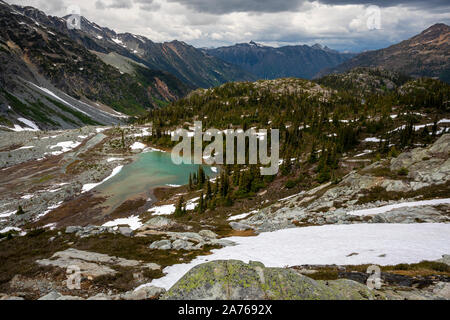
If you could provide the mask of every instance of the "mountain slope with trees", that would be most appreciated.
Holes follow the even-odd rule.
[[[239,199],[253,196],[262,189],[276,190],[283,188],[297,190],[308,190],[326,182],[337,182],[352,169],[368,162],[387,157],[392,157],[409,148],[428,145],[449,130],[450,109],[448,103],[450,96],[450,86],[438,80],[426,78],[414,79],[381,69],[359,68],[345,74],[328,76],[315,82],[297,79],[284,79],[260,81],[252,83],[229,83],[213,89],[199,90],[163,109],[154,110],[140,121],[144,123],[152,121],[154,125],[154,134],[145,140],[152,145],[170,147],[174,145],[168,132],[182,126],[189,130],[195,120],[202,121],[203,128],[232,129],[265,129],[276,128],[280,130],[280,156],[283,160],[277,177],[261,176],[257,166],[226,165],[216,183],[208,188],[200,177],[201,173],[191,178],[190,186],[194,190],[203,189],[201,211],[221,205],[229,206]]]

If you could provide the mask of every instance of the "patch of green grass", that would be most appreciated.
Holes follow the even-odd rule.
[[[407,169],[403,167],[404,168],[402,168],[396,173],[400,176],[407,176],[409,172],[408,169]]]
[[[28,101],[25,103],[16,97],[5,90],[4,89],[0,89],[5,98],[6,98],[13,109],[23,115],[31,118],[35,121],[54,125],[58,124],[49,118],[52,115],[53,111],[44,105],[37,103],[32,103]]]
[[[162,100],[155,98],[153,98],[153,101],[160,107],[165,107],[169,105],[170,103],[166,101],[162,101]]]
[[[364,172],[374,176],[377,177],[385,177],[393,179],[397,179],[399,178],[399,174],[395,172],[392,172],[389,167],[381,166],[382,167],[378,167],[368,170],[364,170]]]
[[[450,275],[450,268],[447,264],[435,261],[423,261],[413,264],[404,264],[381,266],[382,272],[391,273],[403,274],[411,276],[427,276],[441,274]],[[315,280],[334,280],[339,279],[339,275],[340,269],[336,266],[328,266],[320,267],[315,267],[316,273],[306,274],[305,275]],[[343,266],[346,272],[357,272],[366,273],[369,265],[353,265]],[[294,269],[299,269],[298,267],[294,267]]]
[[[34,183],[41,184],[46,182],[54,178],[54,176],[49,174],[50,175],[46,175],[38,179],[34,180]]]
[[[315,273],[309,274],[307,276],[315,280],[335,280],[339,279],[339,272],[336,270],[321,270]]]
[[[450,266],[444,263],[435,261],[421,261],[421,262],[414,264],[400,264],[389,267],[388,270],[402,270],[406,271],[427,270],[441,272],[450,273]]]
[[[8,126],[12,126],[13,125],[11,121],[4,117],[0,115],[0,124]]]

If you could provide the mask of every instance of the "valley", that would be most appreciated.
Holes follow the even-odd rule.
[[[189,114],[173,116],[174,124],[162,119],[193,99],[200,108],[192,118],[203,118],[224,130],[221,124],[232,120],[216,116],[201,99],[203,94],[228,95],[223,102],[238,103],[234,108],[239,113],[240,100],[229,95],[246,95],[248,84],[242,83],[243,88],[227,85],[213,90],[199,91],[173,105],[157,111],[132,126],[90,127],[54,132],[28,131],[3,133],[0,156],[2,168],[0,172],[2,194],[1,211],[2,247],[32,237],[59,243],[52,251],[32,256],[34,260],[22,263],[33,267],[23,274],[31,279],[53,277],[53,273],[64,265],[51,262],[43,267],[36,266],[37,259],[48,259],[51,254],[61,255],[68,249],[82,250],[74,260],[89,261],[89,254],[98,253],[157,264],[159,268],[124,287],[100,283],[95,274],[88,279],[91,288],[83,295],[93,296],[100,294],[109,299],[119,299],[149,291],[158,295],[169,289],[192,267],[216,260],[238,259],[244,261],[261,261],[266,267],[303,266],[312,265],[319,269],[333,263],[350,266],[364,265],[369,262],[384,266],[419,263],[423,260],[435,261],[448,253],[449,191],[448,157],[450,142],[450,114],[438,108],[419,108],[414,112],[421,115],[411,124],[411,115],[398,105],[383,117],[377,116],[378,110],[368,106],[366,123],[353,113],[342,113],[338,120],[319,120],[323,127],[315,132],[315,118],[303,118],[301,127],[294,116],[290,115],[291,123],[279,118],[283,113],[268,115],[269,123],[286,123],[286,132],[281,134],[282,149],[279,175],[271,179],[259,177],[251,167],[221,166],[220,170],[205,168],[206,182],[188,181],[198,170],[197,166],[175,167],[170,160],[170,131],[188,120]],[[311,82],[288,79],[255,83],[261,100],[270,105],[281,99],[304,97],[319,104],[336,98],[333,108],[338,111],[339,92]],[[336,165],[321,170],[322,158],[331,156],[305,142],[316,140],[322,150],[339,150],[340,127],[353,125],[357,135],[351,147],[336,154]],[[309,152],[291,149],[286,141],[293,132],[299,134]],[[297,247],[290,245],[289,237],[303,240],[294,244],[324,237],[317,248],[312,245]],[[132,272],[115,265],[118,283],[139,270],[137,261]],[[428,268],[411,277],[411,282],[436,273]],[[252,121],[266,120],[262,104],[257,118],[237,118]],[[389,298],[404,294],[395,284]],[[247,109],[259,99],[248,97],[243,108]],[[430,297],[430,292],[416,290],[413,294]],[[399,92],[411,87],[415,82],[398,86]],[[1,281],[6,289],[12,278],[8,276]],[[258,122],[249,122],[241,127],[259,126]],[[177,212],[181,200],[186,212]],[[304,274],[314,278],[315,270]],[[361,92],[369,101],[371,93]],[[58,287],[56,291],[74,295]],[[152,126],[144,124],[150,120],[156,121]],[[383,95],[396,94],[391,89]],[[383,242],[377,240],[384,231]],[[322,252],[324,255],[311,254],[307,252]],[[27,298],[38,294],[33,290]],[[278,255],[267,255],[268,250]],[[368,127],[379,128],[369,132]],[[284,257],[294,257],[284,262]]]

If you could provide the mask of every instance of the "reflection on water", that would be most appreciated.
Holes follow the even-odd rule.
[[[100,195],[108,196],[108,200],[103,204],[111,208],[115,208],[126,200],[136,198],[137,196],[149,198],[151,194],[151,191],[157,187],[172,185],[184,185],[188,184],[190,174],[198,171],[198,165],[185,165],[187,164],[176,165],[172,162],[170,153],[166,153],[154,151],[140,154],[136,160],[132,163],[123,167],[121,172],[95,189]],[[210,177],[216,176],[211,167],[203,166],[206,174]]]

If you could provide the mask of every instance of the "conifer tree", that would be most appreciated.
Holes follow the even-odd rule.
[[[211,200],[212,198],[212,193],[210,180],[208,178],[207,182],[206,193],[206,200]]]
[[[18,209],[16,213],[16,215],[23,215],[25,213],[21,205],[20,206],[19,204]]]
[[[192,180],[192,176],[193,175],[189,174],[189,189],[190,191],[193,190]]]
[[[197,206],[198,213],[203,213],[205,210],[204,196],[203,191],[200,196],[198,207]]]
[[[178,217],[179,217],[185,214],[186,213],[186,209],[184,205],[184,200],[183,196],[181,196],[178,201],[175,211],[174,215]]]

